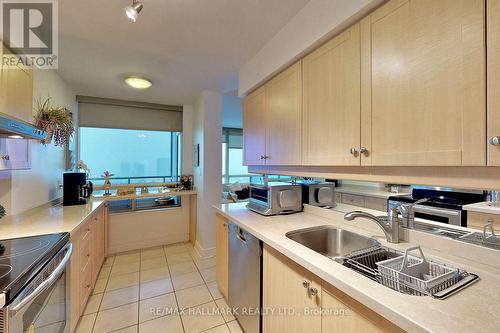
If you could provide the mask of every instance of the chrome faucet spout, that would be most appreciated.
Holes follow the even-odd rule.
[[[399,243],[399,225],[398,212],[394,209],[390,211],[389,216],[376,216],[372,214],[361,211],[353,211],[345,214],[344,217],[345,220],[352,221],[357,218],[364,218],[372,221],[379,225],[383,231],[385,235],[388,242],[395,243]]]

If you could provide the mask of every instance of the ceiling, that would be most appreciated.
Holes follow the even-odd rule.
[[[309,0],[142,0],[144,8],[136,24],[127,20],[123,10],[132,0],[65,0],[59,2],[59,75],[80,95],[85,95],[178,105],[191,103],[202,90],[207,89],[227,92],[237,90],[237,77],[239,68],[262,48]],[[153,87],[144,91],[133,90],[123,83],[123,78],[128,75],[140,75],[153,80]]]

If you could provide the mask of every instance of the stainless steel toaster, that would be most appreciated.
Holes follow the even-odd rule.
[[[247,208],[260,214],[268,216],[268,215],[289,214],[303,211],[302,210],[302,192],[301,185],[279,182],[262,185],[258,184],[250,184],[249,202]]]
[[[302,200],[304,204],[307,204],[320,207],[336,207],[335,194],[335,184],[333,183],[318,182],[312,181],[301,181],[302,191]]]

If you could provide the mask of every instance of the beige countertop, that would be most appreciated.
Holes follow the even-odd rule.
[[[415,244],[405,242],[397,244],[386,244],[381,231],[371,223],[366,224],[362,219],[355,223],[343,221],[343,213],[334,211],[328,212],[328,217],[313,214],[311,210],[293,215],[264,217],[246,209],[244,204],[224,204],[216,207],[217,211],[263,241],[321,278],[409,332],[450,332],[459,333],[482,332],[497,332],[500,322],[500,270],[492,266],[481,264],[443,252],[439,252],[429,243],[430,248],[426,248],[422,236],[419,243],[428,257],[475,273],[482,277],[480,281],[445,300],[439,300],[429,297],[405,295],[392,290],[377,283],[289,239],[284,235],[289,231],[326,224],[337,226],[361,234],[377,238],[383,245],[402,250]],[[453,246],[463,250],[468,248],[458,242],[453,242]],[[436,245],[448,242],[437,238]]]
[[[363,186],[357,186],[348,185],[342,186],[336,188],[335,190],[340,193],[368,196],[371,197],[382,198],[386,199],[391,196],[400,196],[409,194],[409,192],[405,192],[395,193],[389,192],[384,188],[379,187]]]
[[[166,195],[178,195],[182,196],[191,195],[196,195],[197,191],[171,191],[162,193],[154,192],[146,194],[136,194],[120,196],[113,195],[92,197],[87,205],[63,206],[62,204],[54,205],[49,204],[34,208],[20,214],[14,215],[6,216],[0,220],[0,239],[6,239],[31,236],[45,234],[63,232],[71,232],[100,206],[107,201],[114,200],[134,199],[139,198],[156,197]]]
[[[112,194],[108,196],[102,195],[104,194],[93,195],[93,197],[108,200],[122,200],[133,199],[146,198],[166,196],[182,196],[197,195],[197,190],[185,190],[179,191],[167,190],[160,192],[156,191],[152,191],[148,193],[140,194],[134,194],[120,195]],[[115,189],[112,193],[116,193]]]
[[[32,209],[20,214],[7,216],[0,220],[0,239],[6,239],[31,236],[45,234],[63,232],[71,232],[100,206],[104,204],[105,200],[99,199],[92,199],[86,205],[64,206],[62,204],[51,206],[49,204]]]
[[[496,214],[500,215],[500,206],[495,206],[493,207],[488,205],[487,202],[479,202],[481,203],[477,203],[466,205],[464,205],[463,208],[464,210],[477,212],[489,214]]]

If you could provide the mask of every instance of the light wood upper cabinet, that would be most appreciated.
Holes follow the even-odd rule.
[[[359,153],[350,154],[350,147],[359,150],[360,146],[360,35],[359,23],[331,40],[307,56],[303,60],[303,144],[302,165],[360,165]]]
[[[269,313],[263,316],[263,332],[266,333],[321,333],[321,322],[319,312],[321,304],[321,283],[314,275],[267,245],[264,245],[263,260],[263,307],[267,309],[274,309],[277,311],[273,314]],[[309,288],[315,288],[319,294],[315,296],[311,294]],[[318,313],[318,315],[310,315],[304,314],[304,309],[309,309],[310,313]],[[286,310],[294,311],[294,313],[282,313]],[[278,313],[279,310],[283,312]]]
[[[486,130],[484,14],[484,0],[393,0],[374,12],[361,22],[362,48],[363,78],[368,80],[361,86],[368,91],[362,93],[363,98],[371,98],[371,103],[366,103],[372,126],[363,128],[363,136],[368,137],[370,158],[366,163],[376,166],[478,166],[486,164]]]
[[[488,141],[497,136],[500,136],[500,1],[494,0],[487,0],[487,51],[487,67],[488,71],[487,80],[487,95],[488,135],[487,134]],[[488,142],[488,165],[496,166],[500,166],[500,145],[494,145]]]
[[[228,231],[228,221],[222,216],[216,213],[216,278],[217,284],[223,296],[227,299],[228,295],[228,259],[229,252],[228,248],[229,246]]]
[[[244,165],[261,165],[265,164],[264,156],[266,155],[266,130],[267,126],[266,117],[266,92],[265,87],[261,87],[244,99],[243,125],[244,131],[243,136],[244,158]]]
[[[300,165],[301,161],[302,95],[302,72],[301,61],[299,61],[268,82],[266,86],[267,104],[268,134],[266,164],[271,165]]]
[[[14,68],[5,68],[0,63],[1,68],[0,75],[0,112],[25,121],[30,123],[32,120],[33,98],[33,74],[31,69],[21,66]],[[0,57],[3,51],[3,45],[0,45]]]
[[[245,98],[244,102],[243,123],[244,157],[244,165],[301,165],[301,149],[302,109],[302,73],[301,62],[299,61],[275,77]]]

